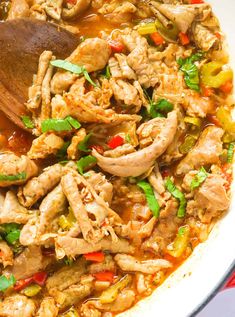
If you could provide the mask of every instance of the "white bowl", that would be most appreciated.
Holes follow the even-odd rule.
[[[192,255],[149,297],[139,302],[130,310],[119,315],[119,317],[153,317],[157,316],[162,317],[182,317],[195,316],[199,311],[217,292],[222,286],[234,268],[235,262],[235,195],[230,208],[230,210],[223,219],[216,224],[211,233],[207,241],[196,247]],[[235,23],[235,0],[210,0],[213,10],[219,19],[222,29],[226,35],[229,47],[232,67],[235,71],[235,37],[234,33]],[[235,184],[233,184],[232,193],[235,189]]]

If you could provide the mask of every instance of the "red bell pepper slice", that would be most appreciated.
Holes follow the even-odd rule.
[[[204,3],[204,0],[191,0],[191,4],[200,4]]]
[[[104,261],[105,256],[103,252],[94,252],[90,253],[84,254],[85,259],[88,261],[96,262],[100,263]]]
[[[47,277],[47,273],[45,272],[37,272],[39,273],[35,273],[33,276],[33,281],[39,285],[42,286],[45,284]]]
[[[122,53],[124,51],[125,47],[122,43],[116,40],[109,40],[108,42],[111,49],[113,53]]]
[[[124,144],[124,140],[121,136],[117,135],[113,137],[108,141],[107,145],[112,149],[114,149]]]
[[[14,290],[16,291],[20,291],[29,285],[34,282],[33,277],[30,277],[30,278],[18,280],[14,286]]]
[[[165,44],[163,43],[165,42],[163,37],[157,32],[153,32],[155,33],[150,34],[150,37],[154,43],[154,44],[158,46],[159,45]]]
[[[44,285],[47,278],[47,273],[45,272],[37,272],[39,273],[35,273],[32,277],[24,279],[18,280],[15,285],[14,288],[15,291],[19,291],[23,289],[32,283],[35,283],[41,286],[43,286]]]
[[[101,281],[107,281],[113,283],[114,279],[114,273],[110,271],[101,271],[103,272],[99,272],[92,274],[96,279],[96,280]]]
[[[188,35],[182,32],[179,33],[179,38],[182,45],[184,45],[184,46],[189,44],[190,43],[190,39],[189,39]]]

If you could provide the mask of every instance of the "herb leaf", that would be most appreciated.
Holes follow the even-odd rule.
[[[235,144],[233,141],[231,144],[230,142],[227,152],[227,161],[228,163],[232,163],[233,161],[233,157]]]
[[[10,275],[9,280],[6,276],[2,275],[1,277],[0,275],[0,291],[4,291],[3,292],[9,288],[9,287],[13,286],[16,282],[16,280],[14,276],[12,275]]]
[[[78,149],[81,151],[85,152],[89,152],[92,150],[88,148],[88,144],[89,140],[92,135],[92,133],[89,133],[89,134],[85,136],[85,137],[78,145]]]
[[[147,182],[142,180],[137,183],[138,186],[144,191],[145,195],[149,208],[152,212],[155,217],[158,218],[160,213],[160,207],[158,202],[154,194],[154,192],[152,186]]]
[[[193,190],[199,187],[206,179],[208,175],[208,173],[206,171],[202,166],[201,168],[197,174],[195,176],[190,185],[191,190]]]
[[[89,83],[95,87],[97,87],[97,85],[93,82],[84,66],[81,66],[77,65],[65,60],[58,60],[60,59],[49,62],[54,66],[65,70],[66,70],[78,75],[83,74],[86,79]]]
[[[19,240],[20,234],[20,228],[18,224],[14,223],[10,223],[8,224],[4,224],[0,225],[0,232],[3,237],[8,243],[13,245],[14,244]]]
[[[19,240],[20,234],[21,231],[18,229],[15,230],[11,232],[5,237],[6,241],[10,244],[14,244],[15,242]]]
[[[194,64],[195,62],[200,60],[203,56],[203,52],[199,52],[195,54],[194,54],[189,57],[184,59],[180,58],[177,61],[180,67],[180,70],[184,73],[184,77],[186,85],[191,89],[199,92],[200,91],[199,84],[199,71],[196,65]]]
[[[177,214],[177,217],[182,218],[185,216],[186,207],[187,203],[184,195],[175,185],[171,180],[169,177],[168,177],[166,181],[166,186],[167,190],[171,193],[172,196],[179,200],[180,203],[179,206]]]
[[[47,119],[41,122],[41,129],[43,133],[45,133],[49,131],[54,131],[58,132],[67,131],[71,131],[73,128],[78,129],[81,127],[81,124],[75,119],[70,116],[69,116],[64,119]]]
[[[10,175],[0,174],[0,181],[13,181],[22,180],[26,179],[26,172],[23,172],[19,173],[15,175]]]
[[[77,162],[77,166],[79,173],[83,175],[84,174],[84,170],[95,164],[96,164],[97,160],[96,158],[90,155],[83,157],[78,161]]]
[[[58,159],[62,159],[66,157],[67,157],[67,150],[69,146],[71,143],[70,141],[66,141],[63,145],[62,148],[61,148],[57,151],[56,156]]]
[[[26,128],[30,129],[34,128],[34,124],[30,117],[28,116],[22,116],[21,119]]]

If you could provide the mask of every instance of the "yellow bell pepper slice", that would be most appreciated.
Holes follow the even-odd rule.
[[[230,68],[224,69],[221,68],[225,66],[223,63],[214,61],[203,65],[201,69],[201,79],[204,86],[215,88],[218,88],[224,84],[228,81],[233,79],[233,72]]]

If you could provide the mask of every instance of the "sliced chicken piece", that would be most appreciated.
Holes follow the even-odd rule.
[[[228,209],[230,204],[230,200],[226,192],[224,185],[225,181],[221,175],[217,174],[209,174],[207,178],[199,188],[195,190],[194,196],[194,200],[190,201],[187,206],[187,213],[194,216],[198,216],[202,223],[210,223],[213,218],[218,217],[222,214],[222,212]],[[185,178],[188,176],[186,174]]]
[[[165,192],[165,187],[163,179],[161,174],[159,170],[158,164],[156,163],[153,171],[152,172],[148,177],[148,179],[150,183],[157,192],[158,193],[161,195],[162,194]]]
[[[62,9],[63,0],[46,0],[43,4],[42,6],[48,16],[55,20],[59,21],[61,19],[61,15]]]
[[[132,69],[128,64],[127,60],[127,56],[123,54],[115,54],[109,61],[110,70],[113,78],[124,78],[130,80],[136,80],[137,78],[135,73]]]
[[[23,184],[29,179],[38,174],[38,168],[36,164],[26,156],[22,155],[23,156],[18,156],[10,152],[3,152],[1,153],[0,154],[0,175],[2,176],[0,179],[0,187],[5,187],[13,185],[18,185]],[[10,179],[13,178],[13,180]],[[14,179],[15,176],[15,181]]]
[[[79,143],[83,141],[86,136],[86,130],[84,128],[80,128],[72,138],[71,140],[71,144],[68,146],[67,150],[68,158],[74,160],[79,158],[80,151],[79,151],[78,147]]]
[[[162,269],[170,268],[172,265],[169,261],[162,259],[157,259],[141,261],[138,260],[132,256],[124,254],[117,254],[114,258],[118,265],[123,271],[134,272],[141,272],[147,274],[153,274],[157,272]]]
[[[84,239],[89,242],[92,243],[98,242],[102,237],[97,230],[94,230],[91,221],[88,216],[88,213],[86,209],[84,204],[83,204],[81,196],[79,192],[77,183],[75,177],[70,173],[69,173],[62,177],[61,183],[63,191],[65,194],[67,198],[75,216],[78,222],[82,232]]]
[[[10,9],[9,11],[7,20],[12,20],[18,18],[23,18],[28,17],[30,13],[29,10],[29,5],[27,1],[25,0],[12,0],[11,3]]]
[[[20,202],[23,206],[28,207],[32,206],[38,199],[44,196],[52,189],[58,184],[63,174],[63,169],[62,165],[58,164],[56,164],[44,169],[43,173],[27,182],[27,184],[23,187],[19,189],[18,194],[18,198]]]
[[[127,143],[120,146],[117,147],[117,148],[110,150],[105,151],[103,154],[104,157],[116,158],[132,153],[136,151],[134,147],[131,144]]]
[[[42,254],[41,249],[39,246],[29,246],[18,256],[14,259],[14,263],[12,269],[12,273],[18,281],[18,279],[24,279],[30,277],[34,274],[43,270],[49,264],[48,259],[44,258]]]
[[[13,264],[13,252],[6,242],[4,241],[0,241],[0,253],[1,251],[0,263],[2,263],[5,269],[6,266],[12,266]]]
[[[72,285],[77,284],[80,280],[81,276],[86,273],[86,261],[82,258],[81,258],[75,262],[70,266],[65,266],[61,269],[48,278],[46,282],[46,286],[49,292],[53,294],[53,292],[55,289],[59,291],[62,291],[66,289]]]
[[[110,82],[114,95],[115,98],[118,103],[123,104],[123,103],[128,106],[130,106],[130,110],[131,110],[131,106],[134,107],[134,113],[138,113],[142,105],[142,101],[139,95],[139,93],[135,86],[126,81],[120,79],[115,80],[117,79],[110,78]]]
[[[105,176],[101,173],[97,173],[93,171],[89,171],[89,175],[87,179],[88,183],[93,187],[96,192],[103,200],[109,204],[111,203],[113,194],[113,187],[112,183],[107,180]]]
[[[162,4],[156,1],[148,1],[153,13],[159,17],[159,12],[164,19],[164,16],[174,23],[178,28],[181,32],[186,33],[194,21],[201,21],[206,19],[210,15],[211,11],[211,6],[205,3],[201,4],[186,5]],[[164,20],[160,21],[164,23]]]
[[[107,311],[115,313],[121,312],[126,310],[132,306],[134,304],[135,300],[135,292],[129,289],[125,289],[119,293],[115,301],[109,304],[103,304],[98,300],[90,300],[83,304],[81,308],[82,314],[83,312],[84,317],[99,317],[102,316],[98,314],[100,309],[102,311]]]
[[[36,317],[57,317],[58,315],[58,309],[53,298],[47,297],[43,299],[40,305],[40,307],[36,315]]]
[[[196,169],[204,165],[218,163],[219,161],[219,157],[222,152],[222,143],[221,139],[224,133],[222,129],[214,126],[210,126],[205,128],[199,138],[198,142],[194,148],[186,155],[186,157],[181,160],[176,169],[176,174],[179,175],[186,174],[191,170]]]
[[[113,241],[109,238],[105,238],[95,244],[91,244],[82,239],[67,237],[59,236],[56,240],[56,245],[57,257],[62,258],[66,255],[71,257],[75,257],[77,255],[89,253],[102,250],[106,250],[112,253],[116,253],[120,252],[125,253],[133,253],[134,251],[134,247],[130,245],[128,241],[124,239],[120,239],[117,241]]]
[[[78,46],[77,49],[66,59],[70,62],[80,66],[84,66],[88,72],[93,72],[104,68],[108,62],[111,52],[110,46],[108,44],[105,40],[97,38],[90,38],[92,39],[87,39]],[[71,73],[69,72],[58,71],[54,76],[51,82],[51,91],[55,94],[60,94],[64,92],[62,91],[67,91],[69,87],[68,83],[71,82],[66,78],[71,78]]]
[[[28,153],[27,154],[30,159],[40,159],[45,158],[50,155],[52,154],[56,154],[58,150],[62,148],[64,144],[64,142],[62,138],[53,133],[43,133],[37,138],[33,140],[32,145]]]
[[[92,291],[93,287],[92,286],[92,278],[91,281],[87,283],[83,284],[80,283],[76,285],[73,285],[64,290],[63,291],[63,292],[56,290],[53,291],[53,296],[55,300],[59,306],[60,310],[64,310],[66,308],[77,304],[86,297],[90,295]]]
[[[61,185],[60,184],[56,187],[44,198],[39,207],[40,213],[39,219],[39,223],[37,229],[37,235],[41,235],[46,232],[51,225],[51,223],[56,216],[66,211],[67,206],[67,202],[66,197],[63,192]]]
[[[37,236],[37,228],[38,218],[36,215],[30,219],[23,227],[21,231],[19,240],[21,245],[26,246],[28,246],[36,244]]]
[[[137,10],[136,6],[134,4],[138,1],[134,0],[127,1],[123,0],[119,1],[115,0],[110,1],[112,2],[104,3],[103,6],[97,11],[101,14],[105,16],[104,17],[112,23],[124,23],[129,21],[132,19],[133,15]]]
[[[177,126],[177,116],[176,111],[171,111],[168,115],[166,119],[164,119],[164,125],[159,133],[156,137],[151,145],[145,148],[133,153],[123,156],[116,158],[111,158],[105,157],[100,154],[93,148],[92,155],[97,158],[97,164],[105,171],[109,173],[117,176],[128,177],[130,176],[135,177],[140,175],[148,171],[158,157],[163,154],[172,141],[176,132]]]
[[[21,317],[19,316],[26,317],[33,317],[35,313],[36,309],[36,307],[33,300],[26,297],[27,296],[20,295],[16,294],[18,295],[14,295],[6,297],[1,303],[0,301],[0,316],[3,317]]]
[[[78,0],[72,7],[64,8],[63,7],[62,13],[62,17],[64,20],[71,19],[75,18],[76,17],[85,11],[89,6],[91,2],[91,0]]]
[[[201,24],[200,23],[196,23],[192,29],[193,37],[195,43],[198,48],[204,51],[208,51],[213,47],[217,48],[219,44],[219,40],[218,37],[207,28]]]
[[[42,100],[42,84],[45,77],[51,61],[52,57],[53,56],[51,51],[45,51],[40,55],[37,75],[34,76],[33,81],[33,85],[29,88],[28,95],[28,100],[26,104],[27,108],[32,111],[39,108],[40,105]]]
[[[9,190],[6,194],[5,198],[4,203],[0,212],[0,223],[12,223],[25,224],[32,216],[33,215],[28,212],[28,210],[19,204],[17,197],[14,192],[10,191]]]

